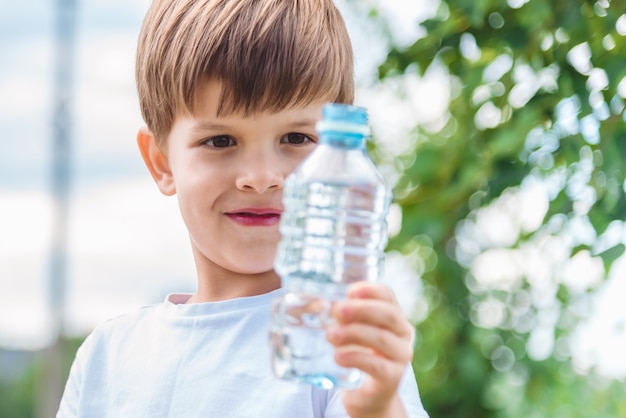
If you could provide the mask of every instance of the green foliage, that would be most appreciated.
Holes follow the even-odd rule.
[[[25,363],[25,367],[19,375],[11,378],[0,379],[0,418],[33,418],[41,415],[37,409],[43,395],[42,391],[47,390],[43,382],[47,381],[44,375],[48,367],[46,363],[47,359],[43,351],[24,353],[30,360]],[[68,372],[77,350],[83,340],[82,338],[75,338],[62,340],[63,363],[61,367],[64,371],[65,375],[61,377],[62,381],[60,384],[64,384]],[[0,366],[0,376],[6,373]]]
[[[4,381],[0,382],[0,418],[30,418],[34,417],[34,397],[36,377],[35,366],[28,368],[24,374],[16,381]]]
[[[623,222],[626,206],[624,189],[626,150],[626,117],[624,112],[626,39],[624,33],[626,1],[543,0],[517,1],[495,0],[441,0],[437,15],[421,24],[427,33],[407,47],[392,45],[386,59],[378,68],[381,82],[400,79],[407,74],[425,75],[430,71],[446,71],[452,93],[450,103],[439,124],[417,126],[413,131],[411,158],[396,157],[413,164],[402,165],[395,191],[403,215],[401,232],[390,240],[389,248],[409,254],[414,249],[416,237],[428,236],[438,262],[422,275],[426,286],[425,298],[430,310],[427,318],[419,325],[414,365],[426,407],[433,417],[624,417],[623,385],[573,371],[568,353],[554,349],[543,356],[531,356],[527,348],[531,333],[546,315],[547,308],[531,298],[538,281],[526,269],[508,283],[481,284],[470,268],[477,257],[494,248],[524,264],[530,247],[546,253],[549,240],[567,236],[562,247],[570,256],[587,256],[600,261],[606,274],[625,249],[623,241],[600,245],[598,240],[612,225]],[[464,257],[458,256],[464,225],[477,225],[482,210],[520,191],[530,178],[552,186],[542,225],[520,230],[515,241],[505,244],[480,243],[477,235],[464,237],[477,248]],[[554,259],[549,280],[558,282],[550,309],[559,315],[552,330],[554,346],[564,346],[578,320],[584,315],[575,308],[586,301],[598,285],[589,285],[582,293],[567,283],[558,283],[565,261]],[[501,317],[491,315],[491,323],[481,322],[479,309],[492,306],[503,308]],[[592,226],[594,238],[570,233],[575,222]],[[376,13],[371,14],[381,26],[389,25]]]

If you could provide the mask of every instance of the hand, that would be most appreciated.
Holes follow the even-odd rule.
[[[398,394],[398,388],[405,370],[413,355],[414,328],[405,317],[400,308],[391,289],[381,284],[364,282],[354,284],[349,287],[347,300],[335,304],[331,313],[338,323],[328,328],[327,338],[335,347],[335,361],[343,367],[357,368],[365,372],[365,380],[359,389],[343,391],[341,398],[350,417],[389,417],[398,418],[406,415]]]

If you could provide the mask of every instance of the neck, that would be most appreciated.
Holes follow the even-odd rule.
[[[193,295],[186,303],[212,302],[259,295],[267,293],[280,288],[281,284],[280,278],[274,270],[270,270],[265,272],[254,274],[249,274],[228,270],[216,264],[209,260],[205,259],[201,262],[196,261],[198,280],[198,285],[197,290]]]

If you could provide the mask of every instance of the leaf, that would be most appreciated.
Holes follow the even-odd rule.
[[[624,244],[621,243],[617,245],[599,254],[598,254],[601,258],[604,264],[606,271],[609,271],[614,261],[624,254],[626,247]]]
[[[407,47],[391,49],[386,61],[381,66],[380,76],[400,76],[408,68],[417,68],[422,75],[436,60],[446,70],[450,81],[450,102],[446,111],[452,124],[434,134],[420,125],[415,127],[422,140],[416,145],[413,166],[400,166],[398,189],[404,193],[397,203],[402,207],[402,231],[390,240],[390,245],[401,251],[409,249],[416,235],[430,235],[438,264],[423,275],[425,284],[437,288],[437,297],[428,298],[430,315],[417,327],[423,341],[416,355],[431,358],[436,353],[433,367],[418,373],[423,399],[431,415],[464,418],[482,417],[575,416],[622,416],[613,405],[621,404],[622,386],[593,387],[594,379],[576,374],[562,351],[540,363],[524,356],[528,333],[516,329],[516,322],[531,324],[542,316],[541,307],[532,305],[530,278],[522,277],[515,291],[486,291],[466,267],[472,260],[455,261],[462,244],[465,258],[485,253],[480,237],[457,243],[455,232],[475,228],[479,205],[488,206],[510,188],[518,190],[528,176],[548,178],[551,200],[541,228],[520,235],[510,251],[544,242],[549,236],[563,234],[568,220],[574,217],[577,194],[565,192],[592,186],[596,191],[596,200],[587,215],[598,236],[612,223],[626,216],[624,181],[626,174],[626,126],[620,109],[600,118],[600,144],[588,145],[580,132],[565,132],[559,116],[570,118],[571,126],[579,126],[580,119],[609,104],[625,74],[626,37],[618,34],[614,24],[624,13],[624,1],[568,0],[530,0],[515,8],[509,0],[440,0],[437,17],[421,23],[426,33]],[[590,95],[590,75],[596,78],[603,73],[581,74],[569,61],[568,54],[574,46],[587,41],[591,52],[591,66],[606,71],[608,87]],[[579,295],[562,285],[553,302],[561,307],[555,347],[572,334]],[[508,320],[503,326],[482,334],[472,319],[479,312],[481,296],[503,300]],[[514,337],[520,347],[510,371],[496,371],[490,357],[481,352],[486,344],[504,348]],[[485,130],[476,127],[476,111],[487,101],[508,112],[499,125]],[[511,91],[527,78],[543,84],[522,108],[510,107]],[[531,145],[534,152],[540,149],[555,163],[535,167],[537,159],[528,158],[531,128],[555,134],[553,143],[544,135]],[[511,69],[504,68],[493,83],[485,87],[485,71],[500,56],[512,57],[514,64]],[[481,53],[477,60],[468,60],[461,51],[460,38],[465,34],[472,34]],[[599,255],[607,267],[626,252],[622,243]],[[577,174],[583,149],[593,151],[593,163]],[[579,103],[571,114],[564,115],[558,105],[569,98]],[[596,247],[594,243],[563,249],[572,255]],[[497,28],[489,24],[490,14],[498,12],[505,24]],[[523,318],[512,318],[517,310],[524,311]],[[556,85],[552,86],[550,76],[554,70]],[[505,378],[524,375],[523,381]],[[500,201],[515,205],[516,199]],[[471,338],[479,334],[480,342]],[[498,272],[491,272],[494,281]]]

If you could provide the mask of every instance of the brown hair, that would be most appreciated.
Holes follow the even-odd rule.
[[[184,112],[194,114],[195,91],[209,78],[221,80],[223,87],[219,113],[224,114],[239,111],[249,114],[264,110],[275,111],[290,106],[307,104],[315,100],[349,103],[353,101],[354,91],[352,47],[343,19],[331,0],[154,0],[147,13],[140,34],[137,51],[136,76],[139,99],[143,118],[161,146],[165,142],[176,116]]]

